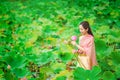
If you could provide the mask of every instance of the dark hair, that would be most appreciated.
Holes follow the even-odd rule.
[[[84,29],[88,29],[88,34],[92,35],[93,36],[94,36],[92,32],[89,24],[88,21],[84,21],[79,24],[82,25]]]

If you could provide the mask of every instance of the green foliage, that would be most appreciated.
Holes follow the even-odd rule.
[[[61,77],[57,77],[56,80],[66,80],[66,77],[64,76],[59,76]]]
[[[39,57],[36,57],[35,63],[41,66],[50,62],[50,61],[54,61],[54,57],[55,58],[53,54],[50,52],[46,52],[48,53],[43,53],[39,55],[37,56]]]
[[[13,70],[13,74],[14,72],[15,74],[18,78],[21,78],[28,75],[29,74],[29,70],[24,68],[20,69],[22,68],[17,68]]]
[[[70,53],[64,52],[66,53],[60,52],[58,55],[58,56],[62,61],[66,63],[71,60],[73,55]]]
[[[58,73],[63,70],[65,70],[66,66],[65,64],[61,63],[53,63],[51,66],[51,67],[54,72],[54,73]]]
[[[116,65],[117,66],[119,64],[120,60],[119,61],[120,55],[120,53],[118,52],[112,52],[111,55],[112,60],[115,66]]]
[[[98,39],[96,39],[96,51],[100,53],[104,53],[107,48],[107,47],[106,43],[102,40]]]
[[[103,75],[103,80],[116,80],[114,74],[113,73],[109,71],[105,71]]]
[[[91,70],[85,70],[81,68],[77,67],[79,68],[75,69],[74,74],[74,79],[77,80],[99,80],[100,79],[100,75],[99,75],[101,71],[102,70],[98,67],[93,67],[93,69]]]
[[[54,76],[56,80],[62,80],[71,79],[80,80],[78,79],[84,80],[88,79],[89,80],[93,80],[93,76],[95,80],[102,79],[107,80],[109,74],[111,80],[118,79],[120,78],[119,73],[120,75],[120,59],[119,61],[120,55],[120,35],[119,37],[120,32],[119,28],[120,20],[119,22],[120,17],[119,0],[112,1],[110,0],[69,0],[65,1],[57,0],[40,0],[42,1],[36,0],[0,0],[0,80],[18,80],[19,78],[26,77],[31,80],[46,80],[47,78],[52,79]],[[97,59],[101,68],[95,67],[90,71],[79,68],[75,68],[75,70],[68,72],[66,69],[66,64],[74,58],[73,54],[71,54],[74,47],[71,47],[69,43],[72,35],[75,35],[79,37],[79,27],[78,29],[79,22],[84,21],[82,20],[87,20],[90,24],[94,34],[95,38],[96,51],[97,55]],[[70,75],[73,74],[69,79],[67,75],[62,75],[62,73]],[[104,74],[101,78],[99,73]],[[66,40],[68,44],[65,43]]]
[[[4,79],[3,77],[4,73],[1,69],[0,72],[0,79],[4,80]]]
[[[26,60],[24,56],[17,55],[13,57],[13,55],[9,55],[11,56],[7,56],[6,55],[5,60],[7,63],[8,64],[13,68],[11,69],[17,68],[21,68],[25,67],[26,62],[25,64],[25,62]]]

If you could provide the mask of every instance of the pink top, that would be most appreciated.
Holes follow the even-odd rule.
[[[90,58],[91,66],[97,65],[96,57],[95,46],[94,41],[94,37],[92,35],[88,35],[86,36],[81,36],[79,40],[79,44],[83,49],[84,47],[84,52],[82,53],[84,53]]]

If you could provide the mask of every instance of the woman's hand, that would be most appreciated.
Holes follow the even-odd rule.
[[[79,45],[75,42],[77,41],[71,41],[71,44],[75,46],[82,52],[84,52],[84,48],[83,48]]]
[[[75,46],[78,44],[74,41],[71,41],[71,44]]]
[[[73,53],[77,53],[77,50],[73,49],[72,52]]]

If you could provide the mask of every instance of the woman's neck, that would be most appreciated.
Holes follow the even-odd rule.
[[[84,36],[88,36],[90,34],[87,33],[85,34],[82,35]]]

